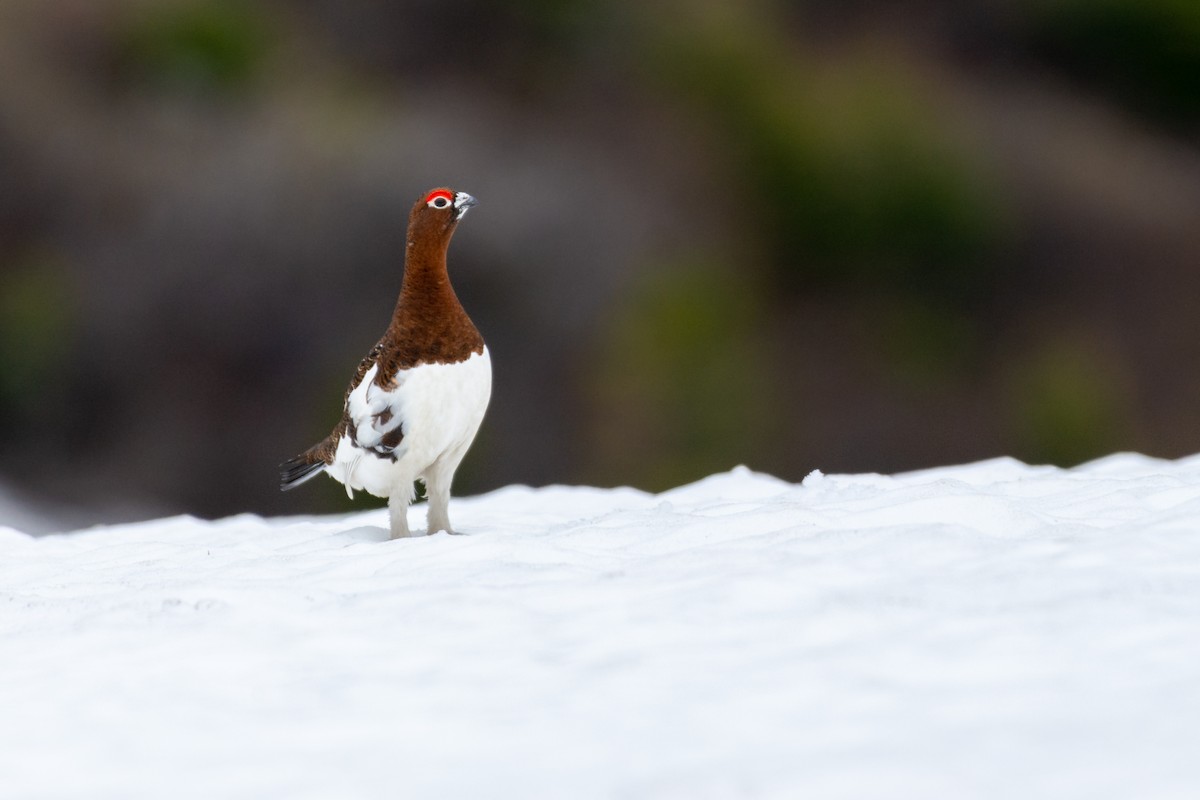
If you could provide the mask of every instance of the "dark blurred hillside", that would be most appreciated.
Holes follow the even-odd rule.
[[[1121,448],[1174,457],[1200,449],[1200,108],[1200,4],[1183,0],[1052,0],[1048,2],[712,2],[649,4],[587,0],[455,1],[7,0],[0,16],[0,479],[57,507],[93,509],[100,519],[162,513],[305,512],[347,507],[335,484],[279,496],[274,465],[321,437],[337,418],[344,381],[386,324],[400,282],[406,213],[419,193],[436,184],[467,190],[482,200],[451,245],[455,287],[492,347],[496,384],[488,419],[458,478],[460,494],[514,482],[628,483],[655,490],[741,463],[797,480],[809,471],[893,471],[1004,454],[1066,464]]]

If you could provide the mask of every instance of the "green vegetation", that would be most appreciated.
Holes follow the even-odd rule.
[[[71,351],[73,305],[68,282],[55,259],[44,253],[27,253],[24,257],[4,265],[0,272],[0,409],[27,410],[42,399],[49,383],[66,370],[64,360]],[[2,415],[14,422],[12,415]]]
[[[1056,0],[1031,4],[1030,11],[1034,27],[1033,39],[1039,47],[1077,76],[1100,85],[1126,104],[1172,124],[1188,127],[1200,120],[1200,4],[1194,0]]]
[[[870,59],[818,67],[807,64],[771,32],[745,26],[744,22],[680,29],[659,50],[659,59],[672,80],[699,102],[699,107],[725,135],[734,171],[745,176],[747,202],[766,237],[773,269],[783,285],[794,288],[839,288],[913,292],[927,297],[957,301],[975,298],[991,284],[992,254],[1002,240],[1001,212],[980,171],[938,136],[910,85]]]
[[[1017,362],[1010,389],[1013,393],[1010,405],[1021,457],[1030,461],[1069,466],[1111,452],[1128,440],[1127,421],[1129,417],[1127,379],[1126,372],[1113,354],[1103,351],[1087,340],[1067,337],[1047,343],[1030,357]]]
[[[937,390],[977,373],[981,334],[978,329],[979,323],[962,310],[940,307],[909,298],[896,298],[892,304],[878,313],[876,329],[879,349],[886,355],[897,382],[916,388]]]
[[[734,466],[732,454],[757,452],[769,434],[773,414],[767,355],[757,329],[764,310],[750,279],[704,261],[647,270],[607,334],[590,394],[595,403],[592,425],[602,480],[662,489]]]
[[[237,0],[196,0],[188,3],[154,6],[130,16],[118,37],[118,60],[122,72],[131,79],[164,89],[202,93],[225,93],[245,88],[257,74],[267,52],[270,40],[267,21],[253,5]]]

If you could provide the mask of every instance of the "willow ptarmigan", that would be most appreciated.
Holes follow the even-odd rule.
[[[452,480],[482,421],[491,393],[491,364],[485,342],[458,300],[448,277],[446,258],[448,245],[458,223],[477,200],[465,193],[439,187],[419,200],[410,213],[402,287],[389,328],[360,364],[346,394],[342,419],[326,439],[281,466],[282,489],[287,491],[323,471],[344,484],[349,495],[356,488],[388,499],[392,539],[410,536],[406,512],[414,494],[414,480],[424,480],[429,500],[428,533],[452,531],[447,511]]]

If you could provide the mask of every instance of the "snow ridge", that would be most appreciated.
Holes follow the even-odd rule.
[[[1190,798],[1200,787],[1200,458],[1171,462],[1123,453],[1071,470],[1027,466],[1010,458],[898,475],[811,475],[798,485],[740,468],[656,496],[628,489],[510,487],[454,503],[460,534],[388,542],[386,510],[341,517],[270,519],[244,515],[212,522],[180,517],[38,538],[0,529],[0,795],[13,798],[730,797]]]

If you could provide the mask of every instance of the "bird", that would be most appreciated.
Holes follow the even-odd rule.
[[[345,394],[341,419],[325,439],[280,466],[281,489],[287,492],[323,472],[343,484],[350,498],[357,489],[388,500],[391,539],[410,537],[407,510],[415,495],[415,480],[424,481],[428,499],[427,535],[442,531],[454,533],[447,513],[453,476],[478,432],[490,399],[492,378],[490,354],[482,336],[455,295],[447,269],[447,249],[459,222],[478,201],[469,194],[444,187],[431,190],[415,203],[409,215],[402,285],[392,318],[383,336],[360,362]]]

